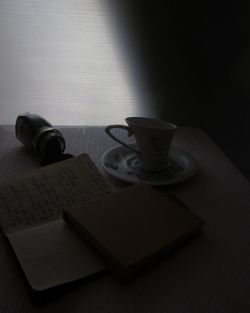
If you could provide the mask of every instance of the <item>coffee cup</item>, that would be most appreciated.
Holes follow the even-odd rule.
[[[152,172],[160,172],[165,170],[168,168],[169,152],[172,140],[174,136],[177,126],[172,123],[162,120],[150,118],[140,117],[129,117],[125,119],[127,125],[110,125],[105,128],[105,132],[114,140],[127,148],[135,153],[139,156],[140,164],[140,168],[145,171]],[[117,128],[126,130],[128,133],[128,137],[134,135],[138,149],[135,148],[122,141],[113,134],[112,135],[111,130]]]

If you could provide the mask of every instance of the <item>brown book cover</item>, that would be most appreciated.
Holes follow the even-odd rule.
[[[168,251],[201,228],[204,222],[193,214],[187,207],[180,202],[159,192],[152,188],[144,185],[138,185],[122,189],[110,195],[88,202],[64,212],[64,218],[71,222],[74,226],[82,235],[86,242],[90,244],[98,254],[102,256],[106,264],[118,278],[125,280],[144,266],[159,258],[164,253]]]

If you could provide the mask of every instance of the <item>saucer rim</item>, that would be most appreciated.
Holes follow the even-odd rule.
[[[112,147],[104,152],[101,159],[102,165],[102,166],[107,173],[121,181],[128,183],[134,184],[139,183],[146,184],[152,186],[169,186],[177,184],[185,181],[189,179],[194,176],[197,172],[199,168],[197,159],[192,155],[184,149],[176,146],[172,146],[169,150],[175,150],[175,152],[180,153],[185,156],[188,161],[192,163],[192,164],[189,168],[190,172],[185,174],[184,176],[177,178],[174,180],[153,181],[145,180],[139,180],[136,176],[135,180],[134,178],[130,179],[129,177],[119,175],[119,174],[111,169],[105,166],[104,161],[104,160],[108,154],[114,150],[121,148],[128,149],[122,145],[117,145]],[[135,145],[137,144],[133,143],[127,145],[131,146],[137,146]]]

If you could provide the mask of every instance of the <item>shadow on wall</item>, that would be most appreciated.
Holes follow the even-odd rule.
[[[152,106],[156,107],[161,117],[181,125],[192,125],[201,127],[205,130],[233,161],[244,174],[250,179],[250,99],[249,82],[250,62],[249,11],[248,7],[235,0],[230,2],[222,1],[165,1],[164,5],[152,1],[141,4],[137,1],[129,1],[125,5],[118,7],[129,16],[129,30],[133,35],[132,47],[143,60],[139,63],[147,68],[147,87],[152,96],[153,102]]]

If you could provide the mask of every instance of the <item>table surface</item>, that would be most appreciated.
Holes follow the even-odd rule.
[[[122,285],[107,274],[89,283],[83,283],[66,293],[60,295],[52,302],[39,306],[32,304],[20,269],[12,251],[6,239],[0,233],[0,312],[16,312],[128,312],[250,312],[250,184],[212,141],[203,130],[196,128],[178,128],[173,144],[184,149],[190,153],[199,161],[199,172],[191,179],[183,183],[169,187],[161,187],[160,190],[173,193],[188,205],[194,213],[206,221],[206,225],[201,235],[178,251],[128,285]],[[1,180],[8,179],[15,175],[21,175],[39,166],[39,161],[34,155],[22,147],[15,137],[13,127],[0,127],[0,166]],[[102,127],[66,127],[61,129],[65,137],[67,145],[67,152],[76,155],[85,152],[89,154],[102,172],[100,160],[103,153],[115,144],[105,133]],[[116,180],[103,172],[106,177],[117,189],[128,185]],[[124,139],[125,135],[121,130],[118,134]]]

